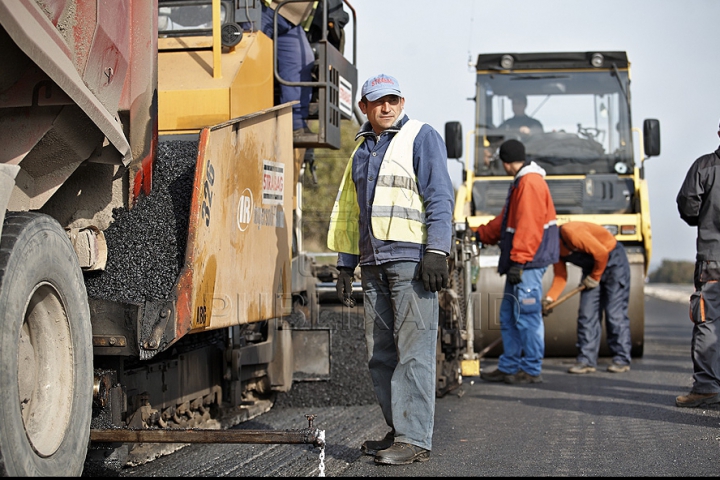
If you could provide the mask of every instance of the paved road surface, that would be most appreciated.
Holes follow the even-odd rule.
[[[570,358],[547,358],[544,363],[544,383],[532,385],[507,385],[468,379],[460,390],[437,400],[434,445],[430,461],[406,466],[376,466],[371,457],[360,454],[359,446],[366,438],[381,438],[387,430],[377,406],[334,407],[318,411],[291,408],[271,411],[239,428],[298,429],[307,427],[306,413],[316,414],[315,426],[325,431],[327,445],[321,465],[319,449],[304,445],[192,445],[147,464],[121,470],[120,476],[355,476],[363,477],[404,476],[717,476],[720,472],[720,408],[682,409],[674,406],[674,397],[688,391],[691,385],[692,366],[689,354],[691,327],[686,304],[691,288],[680,288],[681,295],[653,286],[646,297],[646,326],[644,356],[633,361],[631,372],[614,375],[603,370],[611,359],[603,358],[596,374],[570,375],[565,372],[574,360]],[[495,369],[496,359],[483,359],[482,369]]]

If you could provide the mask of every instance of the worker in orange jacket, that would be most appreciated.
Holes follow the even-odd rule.
[[[607,343],[613,357],[612,363],[607,370],[614,373],[621,373],[630,370],[631,350],[630,323],[628,313],[630,282],[630,268],[625,249],[608,230],[598,224],[586,222],[569,222],[559,226],[560,246],[560,260],[553,265],[554,278],[552,284],[543,301],[545,307],[559,297],[567,282],[567,273],[566,262],[573,263],[582,269],[582,284],[585,288],[581,293],[577,327],[577,341],[578,355],[575,364],[567,372],[576,374],[592,373],[596,371],[602,331],[601,320],[604,311],[607,334]]]

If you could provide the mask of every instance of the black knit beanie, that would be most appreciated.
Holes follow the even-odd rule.
[[[525,162],[526,158],[524,145],[519,141],[514,139],[509,139],[500,146],[499,153],[500,158],[504,163]]]

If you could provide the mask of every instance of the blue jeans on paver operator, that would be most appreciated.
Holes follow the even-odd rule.
[[[365,332],[368,356],[368,364],[376,396],[387,424],[395,430],[395,441],[412,444],[428,450],[432,450],[432,438],[434,423],[437,342],[439,306],[437,293],[426,291],[419,276],[420,263],[408,261],[396,261],[379,265],[361,266],[361,277],[364,294]]]
[[[315,60],[315,56],[302,25],[295,26],[279,13],[276,20],[278,25],[276,50],[277,56],[277,70],[280,77],[284,80],[290,82],[312,82],[312,72]],[[293,130],[297,130],[307,126],[306,120],[309,114],[309,106],[312,95],[312,86],[292,86],[280,84],[280,93],[279,104],[297,100],[301,103],[292,106]],[[262,24],[261,29],[269,38],[273,40],[275,11],[269,7],[262,5]]]
[[[514,375],[520,370],[535,377],[541,373],[544,354],[544,326],[542,314],[542,279],[547,267],[524,269],[521,283],[513,285],[506,280],[503,298],[500,308],[500,316],[501,334],[503,345],[503,353],[499,356],[498,369],[504,373]]]

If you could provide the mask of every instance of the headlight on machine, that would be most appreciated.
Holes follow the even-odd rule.
[[[637,230],[636,225],[623,225],[620,227],[620,231],[621,235],[635,235],[637,234]]]
[[[613,236],[616,236],[617,235],[619,230],[617,225],[603,225],[603,227],[609,231]]]

